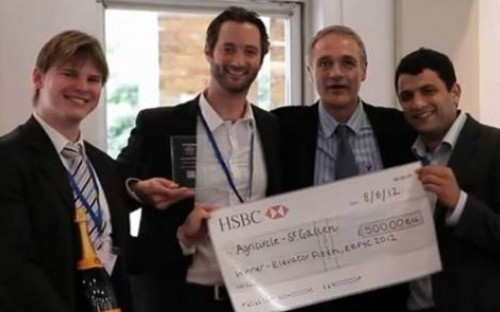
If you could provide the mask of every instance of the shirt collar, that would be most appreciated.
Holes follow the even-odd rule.
[[[53,144],[57,152],[60,154],[63,149],[68,143],[73,143],[68,140],[60,133],[54,128],[46,122],[34,111],[33,116],[37,121],[46,133]],[[85,153],[85,146],[81,134],[75,144],[81,144],[83,153]]]
[[[439,145],[436,150],[440,149],[444,146],[449,147],[449,151],[453,149],[455,145],[459,135],[465,123],[466,119],[466,114],[460,110],[459,114]],[[412,150],[415,155],[419,157],[424,157],[430,154],[427,149],[420,135],[419,135],[416,140],[412,146]]]
[[[220,126],[225,123],[225,122],[212,107],[208,102],[203,92],[200,95],[199,102],[201,113],[205,119],[211,132]],[[243,117],[238,120],[239,121],[247,122],[252,125],[254,122],[254,116],[253,111],[249,102],[248,101],[245,108],[245,112]]]
[[[321,103],[318,105],[319,109],[319,116],[320,128],[323,133],[326,137],[331,137],[339,124],[332,115],[331,116]],[[366,119],[366,114],[361,100],[359,100],[356,108],[346,124],[355,134],[358,134],[361,130]]]

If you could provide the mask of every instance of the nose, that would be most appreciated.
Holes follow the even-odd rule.
[[[86,91],[90,89],[90,85],[88,81],[85,77],[78,77],[75,82],[77,89],[82,91]]]
[[[231,65],[238,67],[244,66],[244,65],[246,61],[246,57],[244,52],[240,50],[237,50],[232,56],[230,62]]]
[[[332,78],[338,77],[342,77],[344,73],[341,67],[338,63],[334,63],[330,68],[329,73],[328,71],[328,76]]]
[[[420,92],[416,92],[413,97],[413,99],[411,102],[411,108],[415,110],[418,110],[424,108],[427,104],[427,102],[425,98]]]

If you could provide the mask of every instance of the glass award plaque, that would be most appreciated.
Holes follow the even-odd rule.
[[[170,139],[172,170],[172,179],[181,186],[192,188],[195,188],[196,168],[196,136],[172,136]]]

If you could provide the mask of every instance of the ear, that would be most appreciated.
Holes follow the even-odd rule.
[[[309,79],[310,77],[311,81],[314,81],[314,75],[313,70],[310,64],[308,64],[307,67],[306,67],[309,74]]]
[[[210,51],[210,47],[209,49],[208,45],[205,45],[204,50],[204,54],[207,61],[211,62],[213,58],[212,55],[213,57],[212,52],[214,51]]]
[[[43,86],[44,75],[39,68],[35,68],[32,73],[32,83],[35,89],[38,90],[42,88]]]
[[[365,64],[364,66],[363,64],[363,69],[361,77],[361,81],[365,81],[366,80],[367,66],[369,64]]]
[[[461,94],[461,86],[458,84],[460,83],[455,82],[450,91],[452,95],[452,102],[456,108],[457,107],[460,100]]]

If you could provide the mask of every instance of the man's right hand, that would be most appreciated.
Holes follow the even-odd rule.
[[[205,238],[208,232],[207,221],[211,216],[212,211],[215,210],[213,206],[205,204],[199,204],[193,209],[186,219],[184,223],[181,227],[181,234],[180,238],[183,244],[188,248],[198,244],[200,242]]]
[[[194,191],[186,187],[181,187],[176,183],[167,179],[158,177],[146,180],[134,182],[130,185],[130,189],[143,201],[157,208],[162,210],[177,202],[194,196]]]

